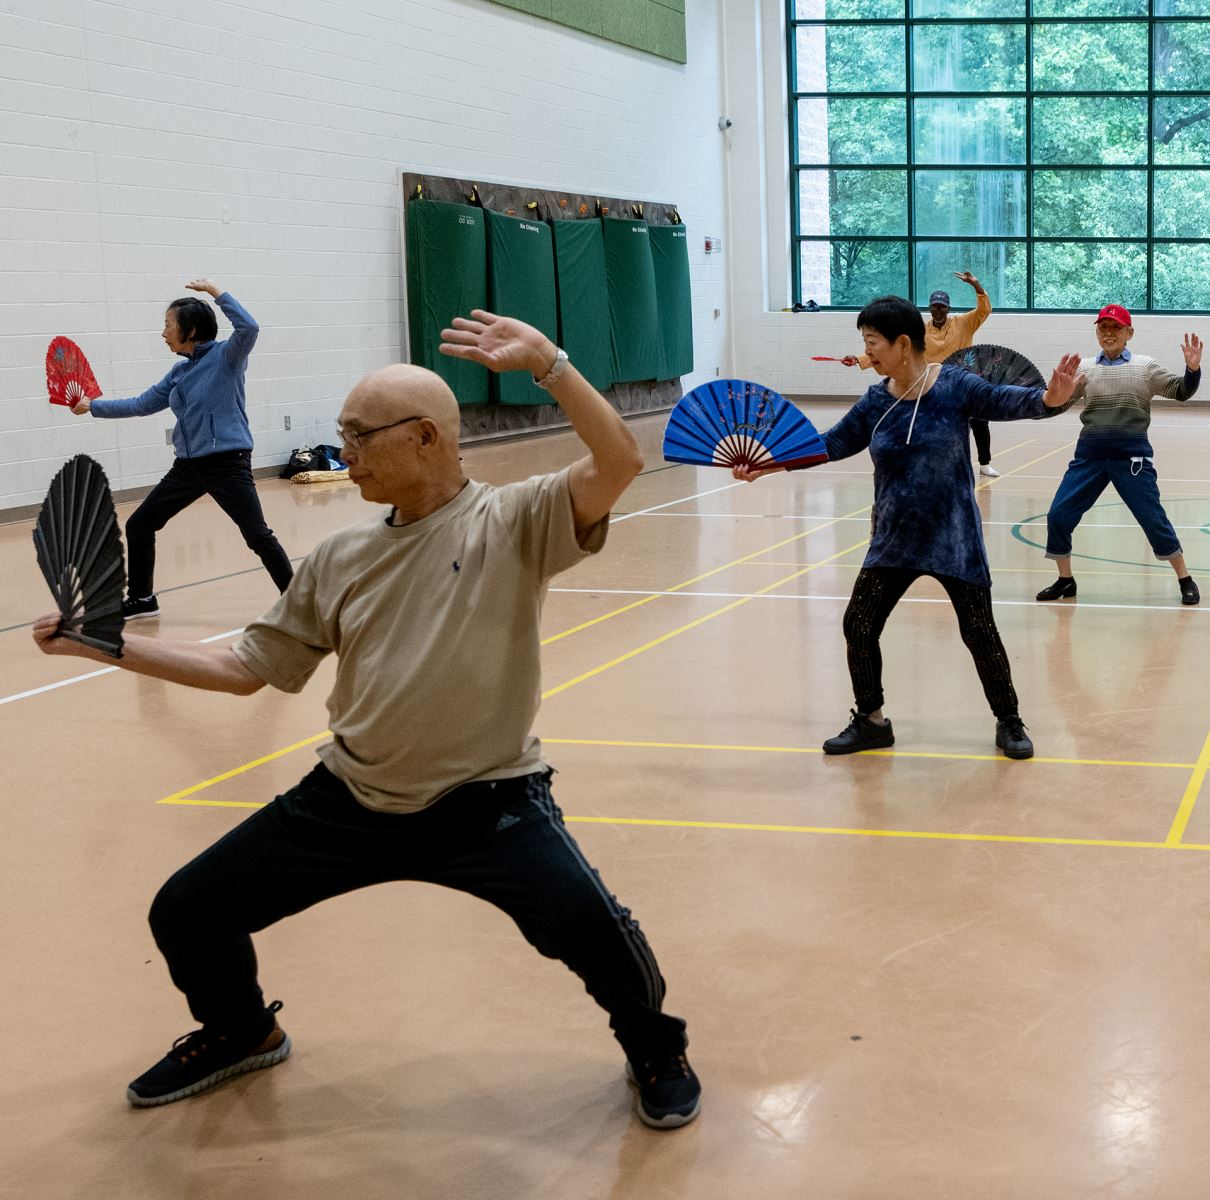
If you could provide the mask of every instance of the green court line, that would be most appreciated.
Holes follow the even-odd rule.
[[[1075,552],[1074,548],[1070,556],[1074,559],[1140,567],[1148,569],[1162,569],[1155,560],[1146,563]],[[1033,541],[1022,533],[1023,527],[1046,518],[1048,513],[1044,512],[1027,518],[1011,527],[1012,536],[1021,542],[1033,548],[1045,551],[1045,543]],[[1089,511],[1111,507],[1126,507],[1123,501],[1094,505]],[[1189,571],[1205,572],[1210,569],[1188,564]],[[1210,533],[1210,521],[1198,531],[1204,533]],[[1206,501],[1206,497],[1177,497],[1182,500],[1187,499]],[[1162,570],[1171,570],[1164,564]]]

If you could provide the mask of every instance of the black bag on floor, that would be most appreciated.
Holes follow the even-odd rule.
[[[304,447],[294,450],[280,473],[280,478],[289,479],[298,474],[307,471],[329,471],[346,469],[346,464],[339,458],[339,450],[336,446],[325,444],[318,444],[313,447]]]

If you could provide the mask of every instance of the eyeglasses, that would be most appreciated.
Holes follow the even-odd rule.
[[[361,451],[365,439],[379,432],[414,421],[425,419],[420,415],[414,415],[386,425],[366,430],[345,430],[337,423],[335,427],[337,435],[342,444],[356,451]]]

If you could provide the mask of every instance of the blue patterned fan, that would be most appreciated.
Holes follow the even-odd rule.
[[[695,388],[677,403],[669,418],[663,445],[663,457],[669,462],[730,467],[741,466],[757,470],[778,467],[789,469],[808,467],[828,460],[825,442],[810,422],[777,392],[758,384],[741,380],[717,380]]]

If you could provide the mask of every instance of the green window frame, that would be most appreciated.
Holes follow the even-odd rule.
[[[923,306],[933,288],[946,288],[959,308],[968,299],[950,272],[971,269],[1000,311],[1086,311],[1116,299],[1146,313],[1191,314],[1210,311],[1210,52],[1210,0],[787,0],[792,300],[831,309],[855,309],[879,293],[898,293]]]

